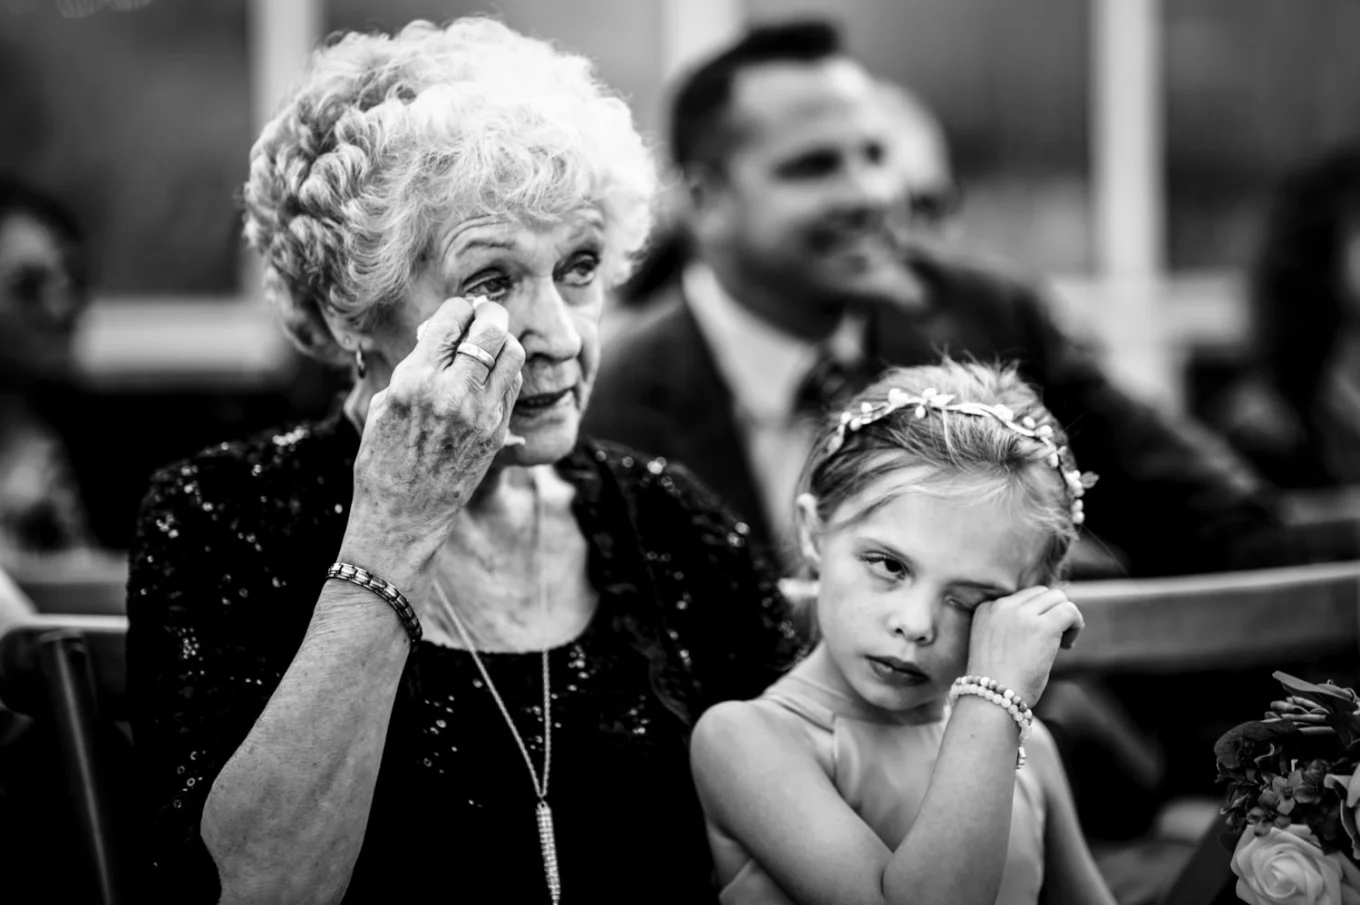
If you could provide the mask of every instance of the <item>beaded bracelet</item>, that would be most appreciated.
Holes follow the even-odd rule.
[[[422,627],[410,603],[396,586],[362,568],[343,562],[336,562],[327,570],[327,577],[349,582],[372,592],[389,604],[399,617],[413,645],[418,643],[423,635]]]
[[[1019,728],[1019,743],[1017,757],[1017,770],[1023,767],[1027,758],[1023,744],[1032,736],[1033,726],[1033,713],[1020,697],[1011,690],[990,678],[978,676],[964,676],[955,680],[951,687],[948,697],[951,706],[961,695],[973,695],[981,697],[1005,709]]]

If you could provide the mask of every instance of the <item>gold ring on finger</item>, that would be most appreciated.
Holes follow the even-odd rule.
[[[496,362],[496,358],[481,347],[469,342],[462,342],[456,348],[455,353],[465,355],[473,358],[486,366],[489,370],[495,367]]]

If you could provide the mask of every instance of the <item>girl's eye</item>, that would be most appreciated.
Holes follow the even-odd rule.
[[[588,285],[594,280],[600,263],[598,255],[591,253],[585,253],[574,257],[562,273],[560,279],[569,285],[580,286]]]
[[[967,613],[972,613],[982,602],[982,598],[967,597],[949,596],[945,598],[946,604]]]
[[[510,280],[504,276],[496,275],[473,281],[466,286],[463,292],[464,297],[483,296],[493,301],[498,301],[504,298],[510,287]]]
[[[878,553],[868,553],[861,558],[867,565],[871,573],[878,577],[894,581],[899,580],[907,574],[906,565],[894,558]]]

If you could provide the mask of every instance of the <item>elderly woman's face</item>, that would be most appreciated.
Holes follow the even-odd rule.
[[[501,457],[524,465],[553,461],[567,454],[573,447],[598,366],[598,328],[605,292],[598,272],[604,249],[604,218],[594,209],[584,209],[549,227],[529,228],[516,221],[497,218],[477,218],[460,223],[435,236],[428,267],[418,280],[410,300],[376,339],[381,346],[394,345],[388,361],[399,361],[414,345],[416,328],[448,298],[482,296],[506,307],[511,332],[525,348],[524,382],[509,430],[527,440],[524,446],[507,449]]]

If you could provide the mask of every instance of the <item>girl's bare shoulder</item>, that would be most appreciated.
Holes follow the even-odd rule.
[[[768,763],[793,758],[799,760],[811,759],[824,767],[822,749],[827,747],[819,737],[823,733],[803,718],[774,702],[759,698],[754,700],[722,702],[708,709],[696,724],[691,741],[692,759],[697,770],[709,766],[718,769],[728,769],[735,761]]]

